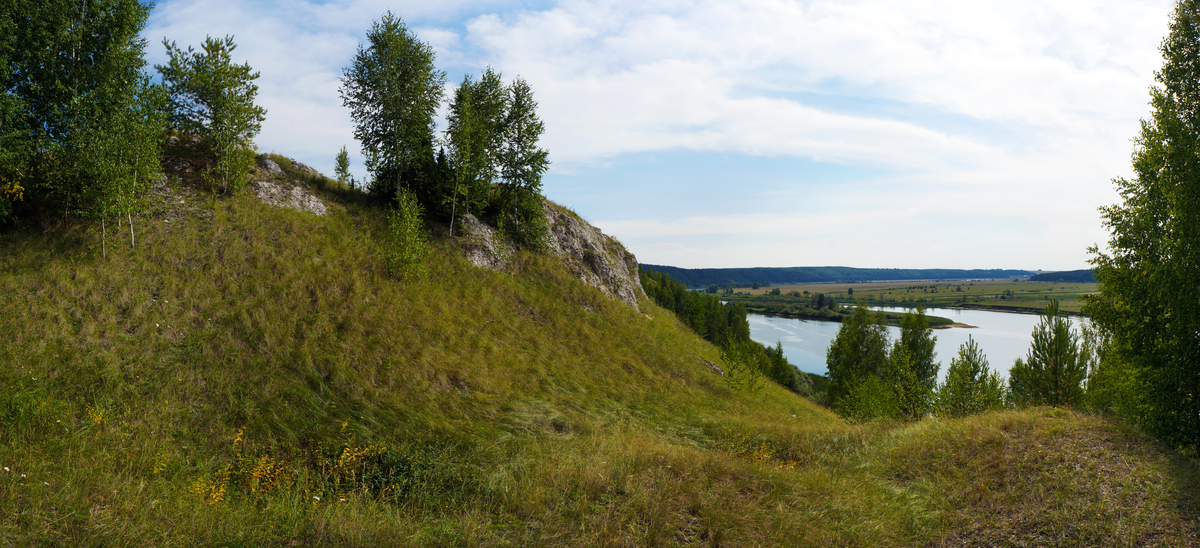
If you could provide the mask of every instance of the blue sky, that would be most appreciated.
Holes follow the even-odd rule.
[[[544,179],[544,193],[620,239],[642,262],[688,267],[847,265],[856,267],[1077,269],[1087,267],[1087,247],[1107,241],[1097,208],[1118,201],[1110,179],[1129,176],[1131,146],[1146,106],[1173,2],[1132,0],[963,2],[959,0],[803,0],[485,1],[331,1],[170,0],[157,2],[146,31],[150,63],[164,63],[163,38],[198,47],[206,35],[236,37],[235,57],[261,72],[259,101],[269,112],[256,144],[331,173],[334,155],[346,144],[359,177],[365,176],[350,118],[338,99],[339,77],[373,22],[389,9],[434,48],[450,87],[491,65],[507,79],[519,75],[532,85],[547,130],[542,142],[554,164]]]

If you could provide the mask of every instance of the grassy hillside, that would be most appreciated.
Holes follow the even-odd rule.
[[[130,246],[128,225],[107,226],[107,258],[101,258],[101,226],[88,222],[0,233],[0,545],[452,546],[799,545],[1186,545],[1197,541],[1197,465],[1103,419],[1046,409],[904,425],[850,425],[813,403],[773,386],[754,393],[732,391],[700,358],[719,362],[719,352],[647,300],[638,312],[582,284],[551,256],[518,253],[507,273],[474,268],[436,226],[428,277],[400,282],[382,272],[375,242],[384,229],[380,213],[346,194],[321,193],[334,207],[327,217],[268,206],[249,196],[215,199],[177,186],[159,190],[152,213],[135,220],[136,246]]]

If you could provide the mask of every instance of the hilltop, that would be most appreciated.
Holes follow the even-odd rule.
[[[732,389],[708,362],[721,363],[720,352],[615,274],[637,259],[567,209],[553,204],[547,210],[579,246],[557,243],[558,253],[506,249],[478,236],[449,238],[447,225],[430,223],[432,250],[421,278],[397,280],[382,268],[378,248],[386,224],[377,205],[284,157],[270,157],[279,171],[260,166],[249,192],[219,198],[175,181],[156,186],[150,210],[119,227],[56,218],[0,234],[0,541],[4,545],[411,545],[415,546],[782,545],[1187,545],[1197,543],[1197,463],[1106,419],[1051,408],[903,424],[849,424],[824,408],[770,383],[755,393]],[[480,262],[479,248],[498,253]]]

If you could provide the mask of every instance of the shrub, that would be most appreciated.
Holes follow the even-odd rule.
[[[763,362],[767,359],[756,347],[757,343],[746,341],[739,342],[731,339],[726,342],[722,351],[722,360],[725,366],[725,380],[732,389],[739,390],[755,391],[762,386],[764,370],[768,367]]]
[[[398,195],[396,207],[387,211],[388,233],[383,252],[385,267],[396,278],[414,278],[422,276],[427,271],[424,262],[431,249],[425,235],[422,219],[423,209],[411,192],[403,191]]]
[[[894,389],[875,375],[870,375],[860,382],[850,387],[844,395],[834,402],[834,410],[851,421],[860,422],[894,418],[900,415],[900,406]]]
[[[909,350],[898,343],[889,357],[889,363],[885,373],[887,382],[894,393],[895,409],[896,416],[911,420],[919,419],[928,412],[930,405],[930,391],[919,376],[917,361]]]

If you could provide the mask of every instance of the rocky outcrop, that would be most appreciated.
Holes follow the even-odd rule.
[[[283,176],[283,170],[277,163],[264,156],[258,159],[257,163],[259,167],[265,170],[270,174],[274,176]]]
[[[551,250],[561,257],[574,274],[585,283],[637,309],[638,297],[645,297],[638,275],[638,263],[635,256],[624,248],[618,241],[608,236],[570,211],[549,202],[543,202],[549,227]]]
[[[511,254],[511,246],[506,242],[500,241],[494,229],[470,214],[460,216],[456,224],[456,231],[467,259],[475,266],[495,270],[501,270],[506,266]]]
[[[572,273],[583,282],[637,309],[638,297],[645,297],[638,275],[638,261],[618,241],[608,236],[573,213],[549,202],[543,203],[549,230],[549,249],[563,260]],[[466,257],[473,265],[501,271],[512,257],[512,242],[500,241],[494,229],[468,214],[460,217],[455,224],[455,235],[459,238]]]
[[[323,175],[315,169],[305,164],[296,161],[292,161],[292,168],[300,172],[308,175],[313,176],[323,177]]]
[[[292,186],[285,183],[280,183],[265,181],[254,181],[248,187],[259,199],[268,204],[280,207],[288,207],[302,211],[307,211],[323,217],[327,212],[327,207],[322,201],[299,186]]]

